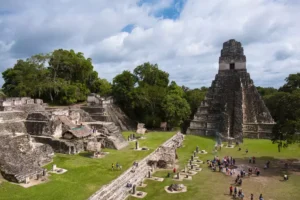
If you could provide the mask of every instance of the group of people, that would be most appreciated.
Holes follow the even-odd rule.
[[[256,159],[253,155],[253,157],[249,157],[249,163],[251,163],[255,164],[256,163]]]
[[[117,162],[116,164],[112,163],[112,167],[111,168],[112,170],[117,169],[118,170],[122,170],[122,166]]]
[[[240,187],[240,189],[236,187],[233,188],[232,184],[229,189],[230,195],[231,197],[232,195],[234,199],[238,198],[242,200],[244,199],[244,195],[242,190]],[[250,199],[250,200],[254,200],[254,196],[251,192]],[[263,200],[263,198],[262,193],[261,195],[260,193],[259,200]]]
[[[225,156],[222,160],[217,156],[215,156],[213,160],[207,160],[208,167],[209,166],[212,170],[212,171],[216,171],[216,167],[218,166],[219,170],[219,172],[222,172],[224,167],[225,169],[226,167],[226,173],[229,172],[227,173],[231,172],[232,173],[230,169],[229,170],[229,166],[234,166],[235,164],[235,159],[231,157],[227,156]]]

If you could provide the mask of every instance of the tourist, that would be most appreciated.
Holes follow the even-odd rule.
[[[233,159],[233,165],[235,165],[235,159]]]
[[[232,184],[229,189],[230,189],[230,196],[231,196],[233,192],[233,189]]]
[[[253,155],[252,162],[254,165],[255,163],[255,157]]]
[[[239,185],[241,186],[242,184],[242,179],[239,179],[238,184]]]
[[[114,170],[114,163],[112,163],[112,170]]]
[[[254,200],[254,197],[252,193],[250,199],[250,200]]]
[[[271,161],[267,161],[266,165],[267,167],[268,168],[269,168],[270,162]]]
[[[260,194],[259,199],[259,200],[263,200],[262,194]]]
[[[173,171],[173,173],[176,173],[176,168],[174,168]]]
[[[250,156],[249,158],[249,163],[253,162],[252,161],[252,158]]]
[[[240,199],[241,200],[245,199],[244,198],[244,194],[242,192],[239,197]]]
[[[116,165],[116,169],[119,169],[119,165],[117,161]]]
[[[235,183],[236,185],[239,179],[238,176],[235,180]]]
[[[238,193],[238,197],[240,197],[242,193],[242,192],[241,188]]]
[[[258,170],[257,169],[256,175],[259,176],[260,175],[260,171]]]
[[[234,194],[236,197],[237,193],[237,187],[235,187],[234,190]]]
[[[245,153],[246,151],[246,155],[248,153],[248,149],[246,149]]]
[[[288,175],[284,175],[284,180],[287,181],[288,179]]]

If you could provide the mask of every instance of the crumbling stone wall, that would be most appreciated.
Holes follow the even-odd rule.
[[[19,136],[13,137],[12,136],[0,137],[0,170],[3,177],[7,180],[20,183],[20,182],[24,182],[27,177],[32,177],[42,173],[43,169],[40,167],[52,161],[52,158],[54,154],[52,148],[48,145],[33,142],[30,136],[26,135]]]

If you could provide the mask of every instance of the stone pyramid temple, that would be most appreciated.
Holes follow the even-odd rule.
[[[219,58],[219,70],[208,91],[205,98],[202,102],[193,118],[187,131],[187,134],[210,136],[220,136],[220,139],[243,142],[243,137],[254,138],[269,138],[272,132],[274,121],[256,88],[254,85],[246,68],[246,58],[241,43],[231,39],[223,44],[223,48],[221,51],[221,55]]]

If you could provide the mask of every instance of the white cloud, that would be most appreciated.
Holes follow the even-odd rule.
[[[298,22],[300,5],[297,1],[289,0],[226,0],[187,0],[179,18],[175,19],[159,19],[154,17],[155,12],[160,11],[173,5],[178,6],[174,0],[154,1],[138,5],[139,0],[115,0],[105,1],[89,0],[85,1],[77,0],[54,0],[50,2],[45,0],[12,0],[8,2],[0,0],[0,67],[2,71],[11,66],[17,59],[29,57],[33,54],[43,52],[49,52],[57,48],[72,49],[83,52],[85,56],[92,57],[94,65],[100,76],[111,80],[116,75],[127,69],[132,70],[139,64],[149,61],[158,64],[161,68],[169,73],[171,78],[180,84],[193,87],[209,86],[217,72],[218,60],[222,44],[229,39],[234,38],[242,42],[247,59],[247,67],[256,85],[277,87],[283,84],[285,78],[290,73],[299,72],[300,56],[300,26]],[[128,24],[134,24],[134,29],[129,33],[120,31]]]

